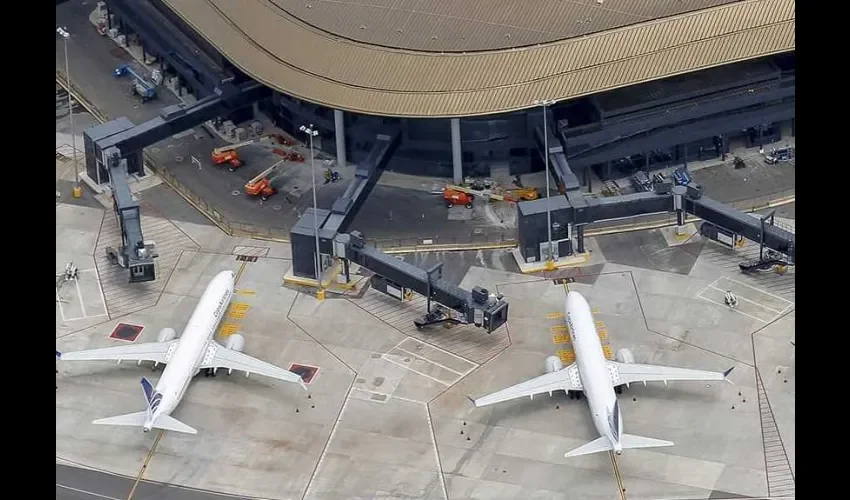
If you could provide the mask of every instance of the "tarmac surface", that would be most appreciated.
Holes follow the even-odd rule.
[[[57,350],[75,350],[118,343],[108,337],[119,322],[144,326],[138,342],[152,341],[162,327],[181,328],[209,278],[221,269],[242,270],[236,299],[247,314],[230,314],[227,323],[246,337],[246,353],[280,366],[298,363],[319,367],[308,400],[299,390],[264,379],[222,376],[195,380],[175,416],[200,430],[197,436],[166,435],[152,451],[154,436],[132,429],[91,426],[92,419],[139,410],[143,403],[137,387],[140,375],[158,376],[147,366],[60,362],[57,366],[57,499],[127,498],[147,454],[152,455],[144,477],[133,498],[188,500],[225,498],[211,491],[262,498],[548,498],[565,495],[591,499],[620,498],[618,477],[629,499],[679,498],[716,499],[751,497],[794,498],[795,424],[794,300],[795,272],[741,275],[736,264],[759,250],[752,243],[734,251],[696,237],[683,243],[664,230],[589,238],[590,266],[531,276],[521,275],[507,250],[403,256],[420,267],[443,260],[445,279],[469,288],[476,284],[504,294],[512,312],[507,326],[489,335],[468,326],[417,331],[410,322],[424,307],[420,299],[401,304],[371,290],[361,298],[315,299],[280,286],[292,256],[287,245],[228,237],[163,184],[140,192],[144,226],[160,250],[156,282],[130,286],[122,270],[107,265],[102,246],[118,237],[115,219],[87,194],[78,201],[65,194],[57,201],[57,273],[72,259],[80,270],[80,280],[57,291]],[[596,437],[586,406],[561,394],[473,409],[467,400],[542,373],[544,358],[555,353],[549,315],[562,309],[564,288],[551,280],[564,278],[586,296],[609,332],[612,349],[630,348],[637,361],[715,370],[733,367],[732,385],[689,383],[634,385],[621,395],[626,432],[675,441],[675,447],[630,451],[614,462],[604,454],[567,460],[562,453]],[[413,237],[435,232],[458,240],[464,233],[447,231],[441,203],[431,212],[409,202],[424,191],[379,185],[360,213],[367,238],[373,229],[404,237],[395,227],[412,227]],[[113,63],[78,70],[105,103],[138,123],[156,114],[161,103],[138,105],[117,85],[107,84]],[[57,21],[73,32],[69,46],[109,52],[112,42],[98,36],[86,18],[93,5],[68,2],[57,8]],[[205,143],[213,140],[200,131],[155,145],[170,155],[180,142]],[[721,298],[731,288],[741,299],[741,308],[729,310]],[[776,216],[794,219],[794,204],[777,209]],[[259,255],[255,262],[236,261],[238,252]],[[68,178],[57,157],[57,187]],[[501,219],[476,207],[472,218]],[[461,217],[457,222],[467,234],[475,223]],[[716,175],[718,186],[743,180]],[[276,213],[272,200],[259,211]],[[321,189],[331,198],[336,184]],[[64,131],[57,111],[57,137]],[[74,27],[75,15],[88,23]],[[262,157],[247,163],[260,168]]]
[[[138,341],[151,341],[161,327],[181,327],[209,278],[220,269],[244,267],[236,301],[250,304],[246,315],[233,322],[246,337],[246,352],[283,367],[293,362],[320,367],[308,399],[290,387],[257,378],[197,378],[175,416],[200,429],[198,436],[165,435],[153,453],[144,478],[161,484],[139,485],[134,498],[190,499],[215,497],[208,490],[250,497],[277,498],[545,498],[566,494],[608,499],[617,496],[610,458],[604,455],[565,460],[562,453],[595,437],[586,406],[561,394],[474,409],[467,400],[542,373],[544,357],[555,353],[550,328],[557,325],[546,315],[560,310],[565,289],[552,278],[574,278],[568,286],[585,294],[609,332],[612,349],[631,348],[637,361],[718,370],[735,366],[732,385],[675,383],[634,386],[621,396],[627,432],[675,441],[677,446],[655,450],[633,450],[616,464],[628,499],[761,497],[769,494],[781,499],[794,480],[794,347],[794,274],[745,277],[736,271],[736,259],[714,243],[704,242],[687,270],[678,263],[682,256],[636,263],[609,250],[605,237],[588,239],[595,255],[591,266],[535,276],[516,274],[506,251],[440,254],[446,278],[467,288],[477,284],[504,294],[512,306],[508,326],[489,335],[468,326],[417,331],[410,323],[422,301],[396,305],[373,290],[357,298],[326,299],[323,303],[280,286],[290,258],[286,245],[226,237],[209,225],[151,217],[142,223],[174,226],[174,234],[160,228],[158,278],[151,288],[129,286],[120,270],[113,272],[97,249],[98,234],[116,223],[105,210],[61,204],[57,210],[57,271],[73,259],[82,271],[78,286],[63,288],[57,312],[57,349],[72,350],[116,343],[107,338],[118,322],[145,326]],[[92,427],[91,419],[138,410],[143,403],[135,387],[147,366],[60,362],[57,383],[57,464],[68,461],[112,473],[57,467],[57,498],[126,498],[154,439],[133,429]],[[635,234],[618,245],[636,247],[690,257],[695,253],[660,230]],[[743,306],[731,311],[722,304],[722,290],[733,287]],[[251,250],[262,256],[255,262],[241,264],[232,253]],[[437,256],[405,257],[418,265],[430,264]],[[124,302],[133,298],[144,307],[128,308]],[[768,453],[772,470],[764,469]]]
[[[129,491],[128,484],[131,488],[136,479],[93,470],[65,465],[56,463],[56,500],[125,500]],[[217,494],[213,492],[196,490],[183,487],[146,481],[141,481],[135,491],[133,498],[139,500],[248,500],[244,497]]]

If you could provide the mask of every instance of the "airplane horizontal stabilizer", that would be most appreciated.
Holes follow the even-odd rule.
[[[598,438],[569,452],[564,455],[566,458],[590,454],[613,450],[609,438],[603,436],[603,437]]]
[[[144,411],[95,420],[91,423],[98,425],[127,426],[134,427],[143,427],[148,417],[148,412]],[[159,415],[153,423],[154,428],[170,431],[192,434],[197,434],[197,430],[187,425],[168,415]]]
[[[187,425],[168,415],[159,415],[153,423],[154,428],[171,431],[192,434],[197,434],[197,430]]]
[[[129,426],[138,427],[143,427],[147,417],[147,411],[141,411],[143,412],[138,412],[111,417],[95,420],[92,423],[96,425]]]
[[[621,438],[621,442],[624,449],[631,449],[657,447],[674,446],[673,442],[627,434],[623,434]]]

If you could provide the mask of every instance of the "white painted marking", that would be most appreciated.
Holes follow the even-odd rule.
[[[79,280],[75,279],[74,281],[75,283],[75,287],[77,291],[78,295],[78,301],[79,301],[82,313],[82,318],[84,319],[87,317],[83,301],[83,297],[79,286]]]
[[[89,496],[107,500],[121,500],[117,498],[110,496],[100,494],[85,490],[75,488],[56,483],[56,486],[60,488],[78,493],[84,494]]]
[[[98,316],[108,316],[108,311],[106,306],[105,297],[102,287],[100,279],[98,270],[94,267],[95,276],[99,291],[102,303],[104,309],[104,313]]]
[[[776,299],[786,303],[791,303],[788,300],[760,289],[752,286],[727,277],[720,277],[717,281],[721,279],[725,279],[742,286],[744,286],[757,291],[757,292],[765,294],[770,296]]]
[[[732,308],[732,311],[742,314],[763,323],[768,323],[768,321],[761,319],[747,313],[741,311],[735,308]],[[712,299],[703,296],[700,294],[697,296],[702,299],[710,302],[716,305],[720,305],[724,307],[729,307],[724,303],[720,303]]]
[[[396,347],[397,348],[401,345],[407,340],[414,341],[414,342],[429,346],[429,347],[448,355],[473,366],[470,370],[465,373],[468,373],[478,367],[479,365],[469,360],[451,352],[432,344],[425,342],[414,337],[406,336],[407,338],[399,343]]]
[[[88,316],[82,317],[84,316],[70,318],[66,318],[65,320],[66,322],[82,320],[95,318],[107,316],[107,314],[99,314],[95,315]]]
[[[56,292],[56,301],[59,307],[60,312],[60,316],[62,319],[63,323],[67,322],[68,321],[64,315],[64,311],[61,304],[61,300],[62,300],[59,294],[59,290],[57,287]]]
[[[431,376],[399,363],[388,358],[386,353],[381,355],[382,359],[395,365],[432,380],[448,387],[452,384],[450,384]]]
[[[390,399],[396,399],[407,402],[425,405],[428,402],[419,401],[378,391],[369,390],[356,387],[353,390],[364,393],[384,396],[387,398],[383,401],[375,400],[370,399],[369,401],[383,404],[389,402]]]
[[[350,398],[350,390],[345,399],[337,419],[334,424],[328,440],[321,454],[314,473],[306,489],[304,496],[304,499],[308,497],[313,483],[318,475],[320,474],[322,465],[327,451],[331,444],[338,428],[340,422],[343,417],[348,402]]]
[[[735,296],[740,300],[751,303],[758,307],[765,309],[776,314],[780,314],[780,312],[772,308],[766,306],[762,304],[746,298],[740,295]],[[710,285],[710,288],[721,292],[725,294],[726,290]]]
[[[438,473],[443,491],[445,500],[448,500],[448,494],[442,467],[434,429],[430,413],[430,411],[426,405],[425,411],[428,418],[428,422],[431,433],[433,447],[435,456],[436,464],[438,467]]]
[[[401,348],[395,348],[400,351],[408,354],[414,357],[421,359],[426,362],[434,365],[451,372],[459,376],[462,376],[462,373],[436,362],[429,359],[406,350]]]

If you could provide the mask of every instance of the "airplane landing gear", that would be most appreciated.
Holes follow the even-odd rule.
[[[618,386],[616,387],[615,388],[615,393],[618,394],[622,394],[623,389],[622,386]]]

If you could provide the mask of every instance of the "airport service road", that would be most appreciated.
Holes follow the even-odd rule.
[[[97,471],[56,464],[56,500],[125,500],[134,485],[135,479]],[[136,489],[132,498],[138,500],[237,500],[247,498],[219,494],[164,484],[141,481]]]

